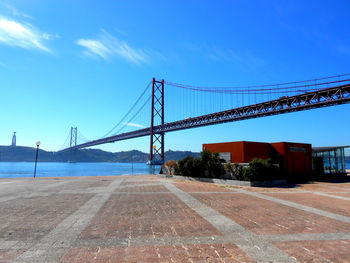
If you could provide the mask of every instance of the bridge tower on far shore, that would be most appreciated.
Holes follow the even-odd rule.
[[[162,165],[164,162],[164,132],[160,132],[154,131],[154,126],[160,125],[164,125],[164,80],[158,81],[153,78],[152,81],[152,97],[151,114],[150,137],[150,156],[149,165]]]
[[[73,128],[75,127],[71,127],[70,143],[70,147],[78,145],[77,144],[77,127]]]

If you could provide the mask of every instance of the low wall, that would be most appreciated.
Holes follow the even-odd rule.
[[[287,183],[287,181],[285,180],[281,180],[261,181],[243,181],[227,179],[206,178],[199,177],[195,177],[181,176],[175,175],[170,177],[170,178],[174,178],[176,179],[193,181],[208,182],[219,184],[233,185],[244,186],[265,187],[268,187],[282,185]]]

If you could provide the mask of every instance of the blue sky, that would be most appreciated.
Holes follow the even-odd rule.
[[[214,1],[164,1],[30,0],[1,0],[0,5],[0,76],[1,114],[0,145],[10,145],[12,132],[16,130],[18,145],[34,146],[37,140],[42,141],[42,148],[48,150],[58,150],[64,142],[71,126],[77,126],[79,131],[88,138],[95,139],[101,137],[118,122],[153,77],[175,82],[205,86],[240,86],[286,82],[349,73],[350,41],[349,1]],[[316,146],[341,145],[350,145],[348,116],[350,104],[334,107],[226,124],[166,134],[166,149],[200,151],[202,143],[243,140],[274,142],[279,141],[309,142]],[[97,147],[106,150],[115,151],[135,149],[147,151],[149,147],[149,138],[141,138]],[[142,117],[143,123],[131,123],[124,131],[137,128],[131,124],[147,126],[151,111],[147,109]],[[179,109],[167,109],[172,113]]]

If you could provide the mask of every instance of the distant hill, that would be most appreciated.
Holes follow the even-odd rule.
[[[81,149],[74,152],[73,154],[69,152],[63,153],[51,152],[39,149],[39,156],[38,161],[41,162],[108,162],[125,163],[129,162],[142,163],[146,163],[149,158],[149,154],[137,150],[117,152],[113,153],[96,149]],[[0,146],[0,162],[31,162],[35,161],[35,156],[36,148],[20,146],[13,147],[11,146]],[[200,154],[198,153],[187,151],[170,151],[165,152],[165,160],[179,160],[189,155],[196,157]]]

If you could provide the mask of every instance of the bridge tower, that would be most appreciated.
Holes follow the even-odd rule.
[[[71,127],[70,143],[70,147],[78,145],[77,144],[77,127],[73,128],[75,127]]]
[[[158,81],[153,78],[152,81],[152,97],[151,114],[150,137],[150,156],[149,165],[162,165],[164,162],[164,132],[158,132],[154,131],[154,126],[159,125],[164,125],[164,80]]]

